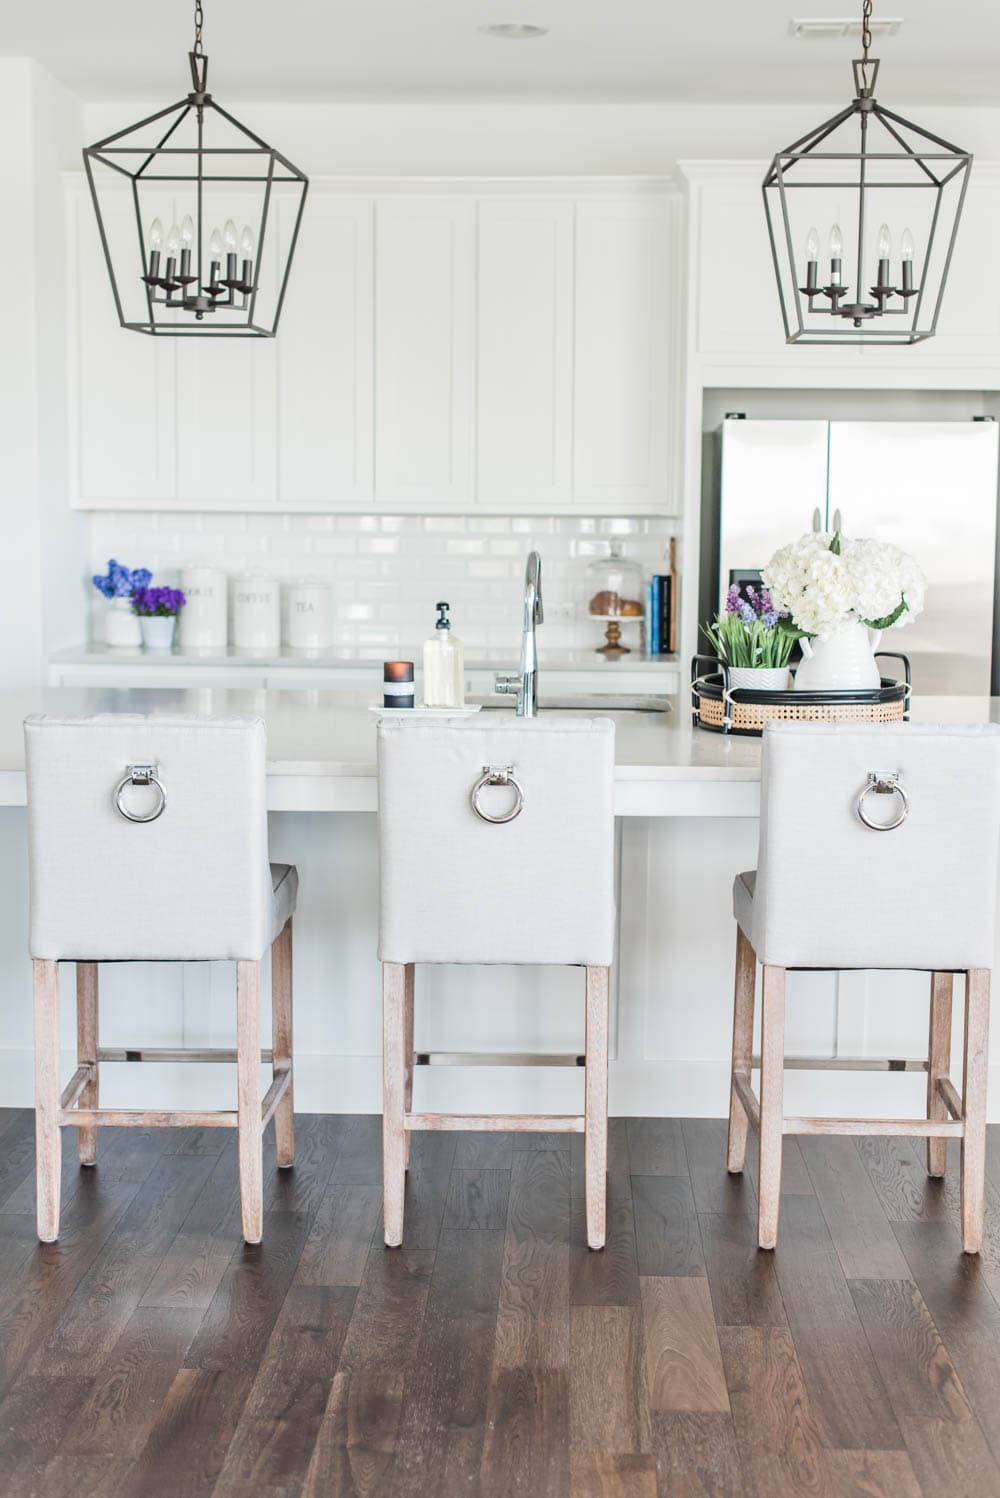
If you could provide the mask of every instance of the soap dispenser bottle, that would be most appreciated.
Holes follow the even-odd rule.
[[[462,642],[452,632],[448,616],[450,605],[446,602],[436,603],[438,613],[434,635],[425,642],[423,649],[423,702],[427,708],[451,708],[464,706],[464,652]]]

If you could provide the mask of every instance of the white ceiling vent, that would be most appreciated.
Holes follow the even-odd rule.
[[[800,38],[844,37],[861,36],[861,22],[857,19],[837,18],[794,19],[790,20],[790,34]],[[873,38],[895,36],[903,25],[902,18],[883,18],[870,20],[870,30]]]

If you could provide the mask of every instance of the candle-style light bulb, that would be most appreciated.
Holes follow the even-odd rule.
[[[887,224],[883,223],[880,227],[878,235],[877,250],[878,259],[886,259],[891,255],[892,245],[892,240],[890,231]]]
[[[194,239],[194,226],[192,217],[189,215],[185,215],[180,226],[180,236],[183,248],[191,249]]]
[[[211,232],[209,250],[211,259],[221,261],[223,253],[223,242],[221,234],[217,227]]]
[[[158,217],[152,221],[149,231],[149,246],[151,251],[161,251],[163,240],[163,227],[161,219]]]
[[[237,248],[238,238],[236,226],[233,220],[229,219],[225,223],[223,234],[225,246],[227,253],[235,253]]]
[[[167,237],[167,243],[166,247],[169,255],[175,256],[179,252],[181,240],[180,236],[180,232],[177,225],[173,223]]]
[[[908,226],[902,232],[900,244],[902,275],[902,291],[908,294],[913,292],[913,264],[915,247],[913,236]]]
[[[806,239],[805,253],[807,261],[814,262],[818,260],[819,256],[820,243],[817,229],[814,227],[810,227]]]
[[[241,253],[244,258],[252,259],[255,251],[255,242],[253,232],[249,225],[245,225],[242,231],[241,239],[240,243]]]
[[[831,285],[840,285],[843,250],[843,235],[839,223],[834,223],[830,231],[828,241],[828,251],[830,259],[830,277]]]

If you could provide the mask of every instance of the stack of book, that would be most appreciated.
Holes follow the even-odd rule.
[[[677,599],[676,572],[674,562],[674,542],[672,538],[670,548],[670,572],[654,575],[646,587],[647,652],[651,655],[665,655],[675,653],[677,648]]]

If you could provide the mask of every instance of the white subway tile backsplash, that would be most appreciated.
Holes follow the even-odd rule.
[[[587,561],[607,554],[610,539],[621,540],[625,555],[639,562],[647,575],[662,569],[675,522],[665,517],[418,515],[330,515],[201,513],[177,514],[162,512],[93,512],[90,517],[90,556],[85,575],[104,569],[110,555],[132,567],[151,566],[160,582],[176,584],[183,565],[206,559],[234,574],[248,567],[264,568],[286,583],[307,576],[326,580],[334,590],[335,649],[376,660],[396,651],[415,655],[432,628],[436,600],[449,599],[456,630],[470,649],[509,647],[514,660],[519,632],[523,561],[532,546],[542,551],[546,611],[545,642],[551,646],[580,644],[593,633],[581,604]]]

